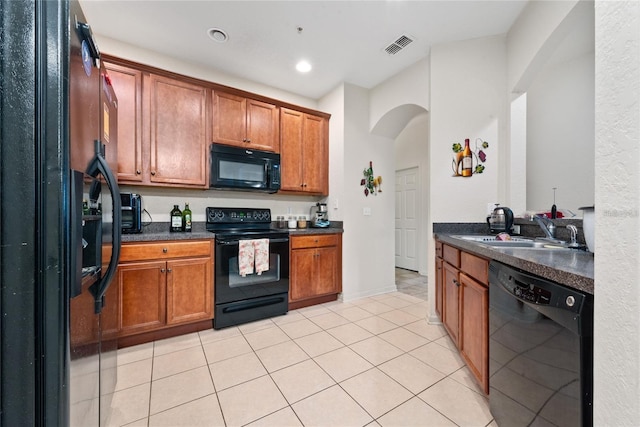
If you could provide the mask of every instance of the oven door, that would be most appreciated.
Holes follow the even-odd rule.
[[[236,237],[216,237],[215,290],[215,305],[214,328],[217,329],[284,314],[288,311],[289,269],[289,239],[286,234],[285,237],[269,237],[269,269],[259,274],[255,273],[242,276],[239,271],[239,242],[248,238]],[[262,237],[252,235],[250,239],[257,239]]]

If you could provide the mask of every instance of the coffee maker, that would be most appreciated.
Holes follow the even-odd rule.
[[[316,205],[312,206],[310,211],[311,227],[328,227],[330,223],[328,219],[328,214],[327,207],[326,203],[322,203],[318,202]]]

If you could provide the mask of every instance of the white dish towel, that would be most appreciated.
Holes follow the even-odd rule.
[[[252,239],[248,240],[239,240],[239,247],[238,259],[239,265],[239,274],[244,277],[255,272],[259,275],[263,272],[269,270],[269,239]]]

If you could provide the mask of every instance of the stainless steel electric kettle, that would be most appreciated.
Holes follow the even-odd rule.
[[[505,232],[510,233],[513,225],[514,215],[511,209],[507,207],[496,207],[491,214],[487,219],[487,221],[491,233],[498,233]]]

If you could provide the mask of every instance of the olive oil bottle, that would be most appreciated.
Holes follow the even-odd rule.
[[[170,231],[173,232],[181,232],[182,230],[182,213],[179,208],[177,204],[175,205],[174,205],[173,209],[170,213]]]
[[[182,212],[182,230],[185,232],[191,232],[192,230],[192,213],[189,207],[189,203],[185,203],[185,207],[183,211]]]

